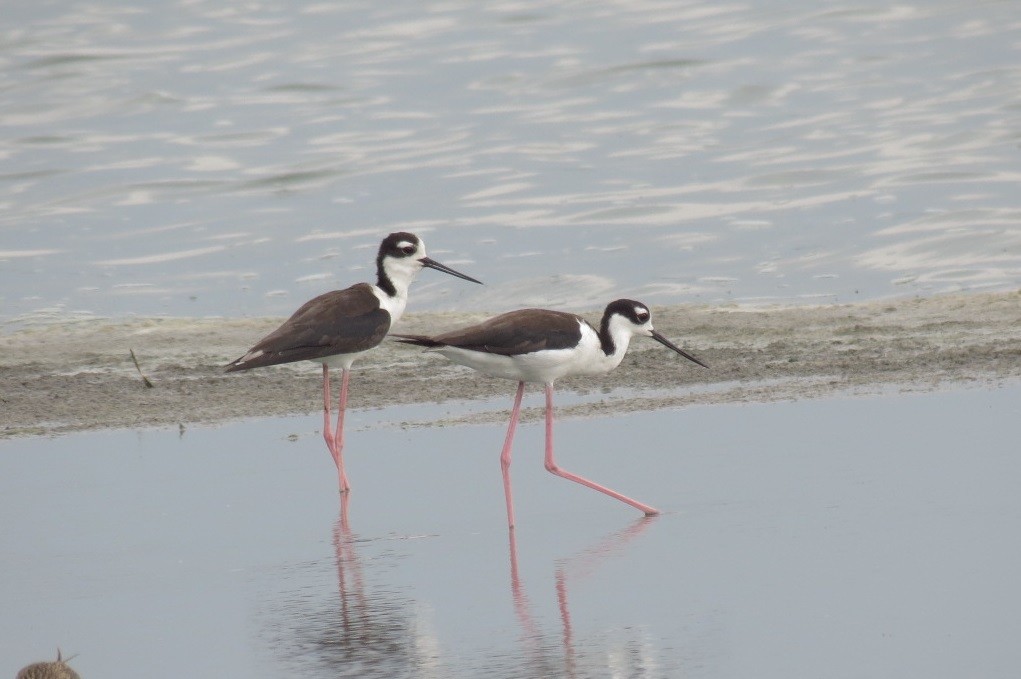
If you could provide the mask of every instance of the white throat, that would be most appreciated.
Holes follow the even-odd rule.
[[[392,284],[394,291],[392,296],[377,285],[373,285],[373,291],[379,300],[381,306],[391,315],[391,327],[403,314],[407,304],[410,285],[423,267],[416,257],[397,258],[387,257],[383,260],[383,272]]]
[[[614,344],[614,350],[610,355],[604,353],[601,341],[596,330],[587,323],[581,322],[581,329],[582,336],[580,344],[582,351],[578,352],[575,360],[563,374],[583,374],[590,375],[601,374],[611,371],[619,365],[626,354],[634,326],[626,322],[621,323],[622,319],[614,316],[609,323],[609,332]]]
[[[610,319],[608,326],[608,332],[613,343],[613,353],[608,355],[604,355],[609,366],[607,370],[615,368],[620,364],[627,352],[630,340],[635,333],[635,325],[623,317],[618,315],[613,315]]]

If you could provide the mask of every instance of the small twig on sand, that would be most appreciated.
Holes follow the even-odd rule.
[[[139,374],[143,381],[144,385],[148,388],[153,388],[153,384],[149,378],[144,374],[142,372],[137,358],[133,350],[129,348],[130,355]]]

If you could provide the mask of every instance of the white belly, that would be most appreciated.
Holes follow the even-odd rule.
[[[324,364],[332,368],[340,368],[345,370],[349,370],[356,359],[368,352],[366,351],[334,355],[310,360],[318,364]]]
[[[490,376],[526,382],[551,383],[561,377],[572,375],[589,375],[605,373],[618,365],[627,347],[626,339],[615,355],[607,356],[602,351],[598,337],[592,328],[586,324],[581,324],[581,339],[576,346],[564,349],[546,350],[511,356],[471,350],[450,346],[444,346],[434,349],[452,361]]]
[[[545,351],[515,356],[507,356],[452,347],[445,347],[437,350],[452,361],[478,371],[486,375],[519,381],[547,383],[569,373],[570,350]]]

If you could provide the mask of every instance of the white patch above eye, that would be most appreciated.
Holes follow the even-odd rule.
[[[650,312],[646,308],[642,307],[635,307],[634,311],[637,319],[642,322],[648,320],[650,316]]]

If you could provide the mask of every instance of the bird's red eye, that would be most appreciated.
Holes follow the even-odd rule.
[[[402,248],[401,249],[402,253],[406,255],[410,255],[414,254],[415,250],[415,247],[410,245]]]

